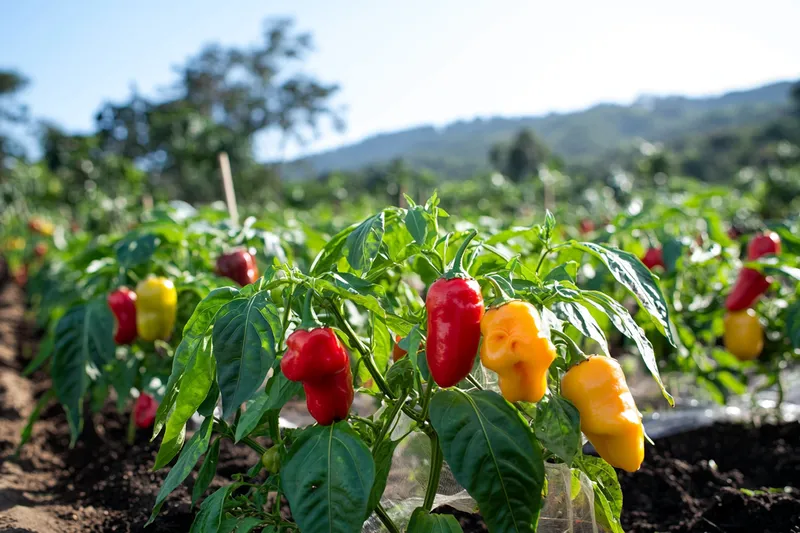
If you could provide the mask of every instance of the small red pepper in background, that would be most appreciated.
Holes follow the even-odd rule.
[[[435,382],[442,387],[450,387],[455,385],[466,377],[472,370],[480,341],[480,323],[484,313],[484,302],[478,282],[470,277],[463,271],[462,258],[469,243],[477,233],[473,231],[466,239],[457,252],[451,270],[431,285],[426,297],[427,319],[427,340],[426,351],[428,367]]]
[[[143,429],[150,428],[154,422],[158,408],[158,402],[150,395],[142,392],[136,400],[133,411],[134,421],[136,427]]]
[[[247,250],[236,250],[219,256],[216,262],[216,271],[218,275],[230,278],[238,284],[243,287],[256,281],[259,276],[257,265],[254,257]]]
[[[400,347],[399,343],[402,338],[400,335],[396,335],[395,342],[392,351],[392,359],[394,363],[401,359],[406,355],[407,355],[407,351]]]
[[[761,295],[765,293],[772,281],[754,268],[743,267],[734,286],[726,299],[725,306],[728,311],[738,311],[752,307]],[[753,261],[768,255],[778,255],[781,250],[780,236],[773,232],[755,235],[748,245],[747,256],[748,260]]]
[[[115,317],[115,324],[114,339],[117,345],[122,345],[133,343],[137,335],[136,316],[136,293],[126,287],[121,287],[108,295],[107,302]]]
[[[582,219],[580,223],[580,234],[587,234],[592,232],[595,230],[595,226],[592,220],[586,219]]]
[[[35,245],[34,249],[34,253],[36,257],[41,258],[45,256],[48,250],[48,248],[46,244],[41,242]]]
[[[640,261],[650,270],[657,266],[663,268],[665,268],[663,257],[663,252],[662,248],[650,247]]]
[[[301,329],[295,331],[286,339],[287,350],[281,361],[281,369],[285,377],[291,381],[302,382],[306,395],[308,412],[321,425],[329,425],[336,421],[346,419],[354,397],[353,381],[349,357],[345,348],[331,328],[318,327],[309,330]]]
[[[16,269],[12,274],[14,280],[19,287],[24,288],[27,283],[28,277],[28,264],[23,264]]]

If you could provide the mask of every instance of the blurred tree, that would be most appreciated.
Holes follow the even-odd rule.
[[[225,48],[218,45],[208,46],[178,69],[180,79],[172,89],[175,96],[164,102],[147,101],[134,91],[130,100],[122,105],[106,104],[97,114],[98,134],[104,151],[134,159],[151,176],[150,185],[155,192],[193,202],[220,198],[216,158],[219,151],[226,151],[230,159],[237,190],[248,197],[266,187],[279,187],[276,168],[263,166],[254,160],[253,145],[256,136],[268,131],[279,131],[282,144],[291,139],[302,143],[307,141],[309,131],[316,135],[322,118],[330,118],[336,128],[342,128],[342,120],[330,105],[330,100],[338,90],[338,85],[322,83],[297,70],[296,64],[303,61],[312,49],[311,36],[306,33],[294,33],[291,20],[281,19],[267,22],[262,45],[251,49]]]
[[[550,150],[534,134],[530,129],[523,129],[515,136],[510,145],[496,144],[490,150],[488,157],[493,167],[507,176],[511,181],[518,183],[528,177],[538,177],[539,167],[547,162],[550,157]]]
[[[28,79],[18,72],[11,70],[0,70],[0,170],[4,165],[5,158],[12,155],[22,155],[24,151],[21,145],[13,140],[10,134],[4,131],[3,127],[12,124],[25,123],[28,119],[28,111],[26,106],[15,102],[13,97],[28,84]]]

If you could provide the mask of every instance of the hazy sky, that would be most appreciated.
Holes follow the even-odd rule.
[[[264,18],[271,16],[292,16],[300,29],[312,31],[317,49],[305,69],[325,81],[339,82],[343,87],[335,103],[346,107],[347,130],[344,134],[327,133],[304,151],[313,151],[357,140],[374,133],[426,123],[440,124],[476,116],[537,114],[578,109],[600,101],[629,102],[642,93],[700,95],[747,87],[781,79],[800,78],[800,0],[745,0],[596,1],[408,0],[401,2],[357,0],[342,1],[281,1],[139,0],[133,3],[101,0],[8,0],[0,6],[0,68],[18,68],[33,80],[23,96],[36,117],[51,119],[71,130],[90,130],[95,112],[104,100],[123,100],[134,81],[142,93],[152,95],[176,80],[172,69],[209,42],[242,45],[259,42]],[[271,142],[262,155],[276,155]]]

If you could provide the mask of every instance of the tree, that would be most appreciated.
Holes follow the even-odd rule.
[[[538,176],[539,167],[547,162],[550,157],[549,149],[535,135],[530,129],[523,129],[517,133],[510,145],[496,144],[491,148],[488,156],[490,162],[495,169],[502,172],[512,181],[517,183],[528,177],[534,177]]]
[[[11,70],[0,70],[0,168],[2,168],[6,157],[10,155],[21,155],[23,151],[21,146],[12,140],[8,134],[4,134],[2,127],[9,124],[17,124],[26,122],[28,118],[28,112],[27,107],[14,101],[13,97],[28,85],[28,79],[18,72]]]
[[[334,84],[323,84],[296,68],[313,48],[310,34],[293,32],[293,22],[283,19],[268,22],[261,45],[253,49],[225,48],[218,45],[208,46],[179,69],[179,81],[173,86],[174,95],[163,102],[149,101],[134,92],[129,101],[117,106],[107,102],[97,114],[98,133],[103,151],[131,158],[148,171],[152,188],[156,191],[190,201],[208,201],[219,197],[220,190],[216,159],[219,152],[224,151],[229,155],[237,189],[247,196],[267,185],[276,186],[275,171],[256,162],[253,147],[256,136],[268,131],[279,131],[283,142],[290,139],[305,143],[309,132],[316,134],[322,118],[329,118],[337,128],[342,126],[341,119],[329,103],[339,88]]]

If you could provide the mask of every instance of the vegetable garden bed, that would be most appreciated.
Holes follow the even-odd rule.
[[[91,431],[89,423],[74,449],[69,449],[69,429],[62,410],[56,403],[47,408],[34,428],[32,439],[17,458],[13,455],[26,419],[38,398],[51,387],[45,372],[37,372],[29,379],[21,376],[21,370],[34,351],[37,335],[23,320],[23,293],[13,284],[0,281],[0,480],[0,531],[25,532],[187,532],[196,514],[191,505],[192,474],[187,483],[174,492],[151,527],[143,528],[167,471],[151,472],[159,443],[148,443],[149,431],[139,431],[133,445],[126,444],[127,420],[109,408],[100,412],[102,433]],[[626,531],[668,531],[693,532],[748,531],[779,532],[800,531],[800,423],[760,426],[721,424],[657,440],[656,447],[649,446],[641,471],[620,476],[625,506],[621,520]],[[233,473],[244,471],[258,459],[254,451],[223,442],[214,487],[226,484]],[[478,516],[456,512],[465,532],[486,530]]]

